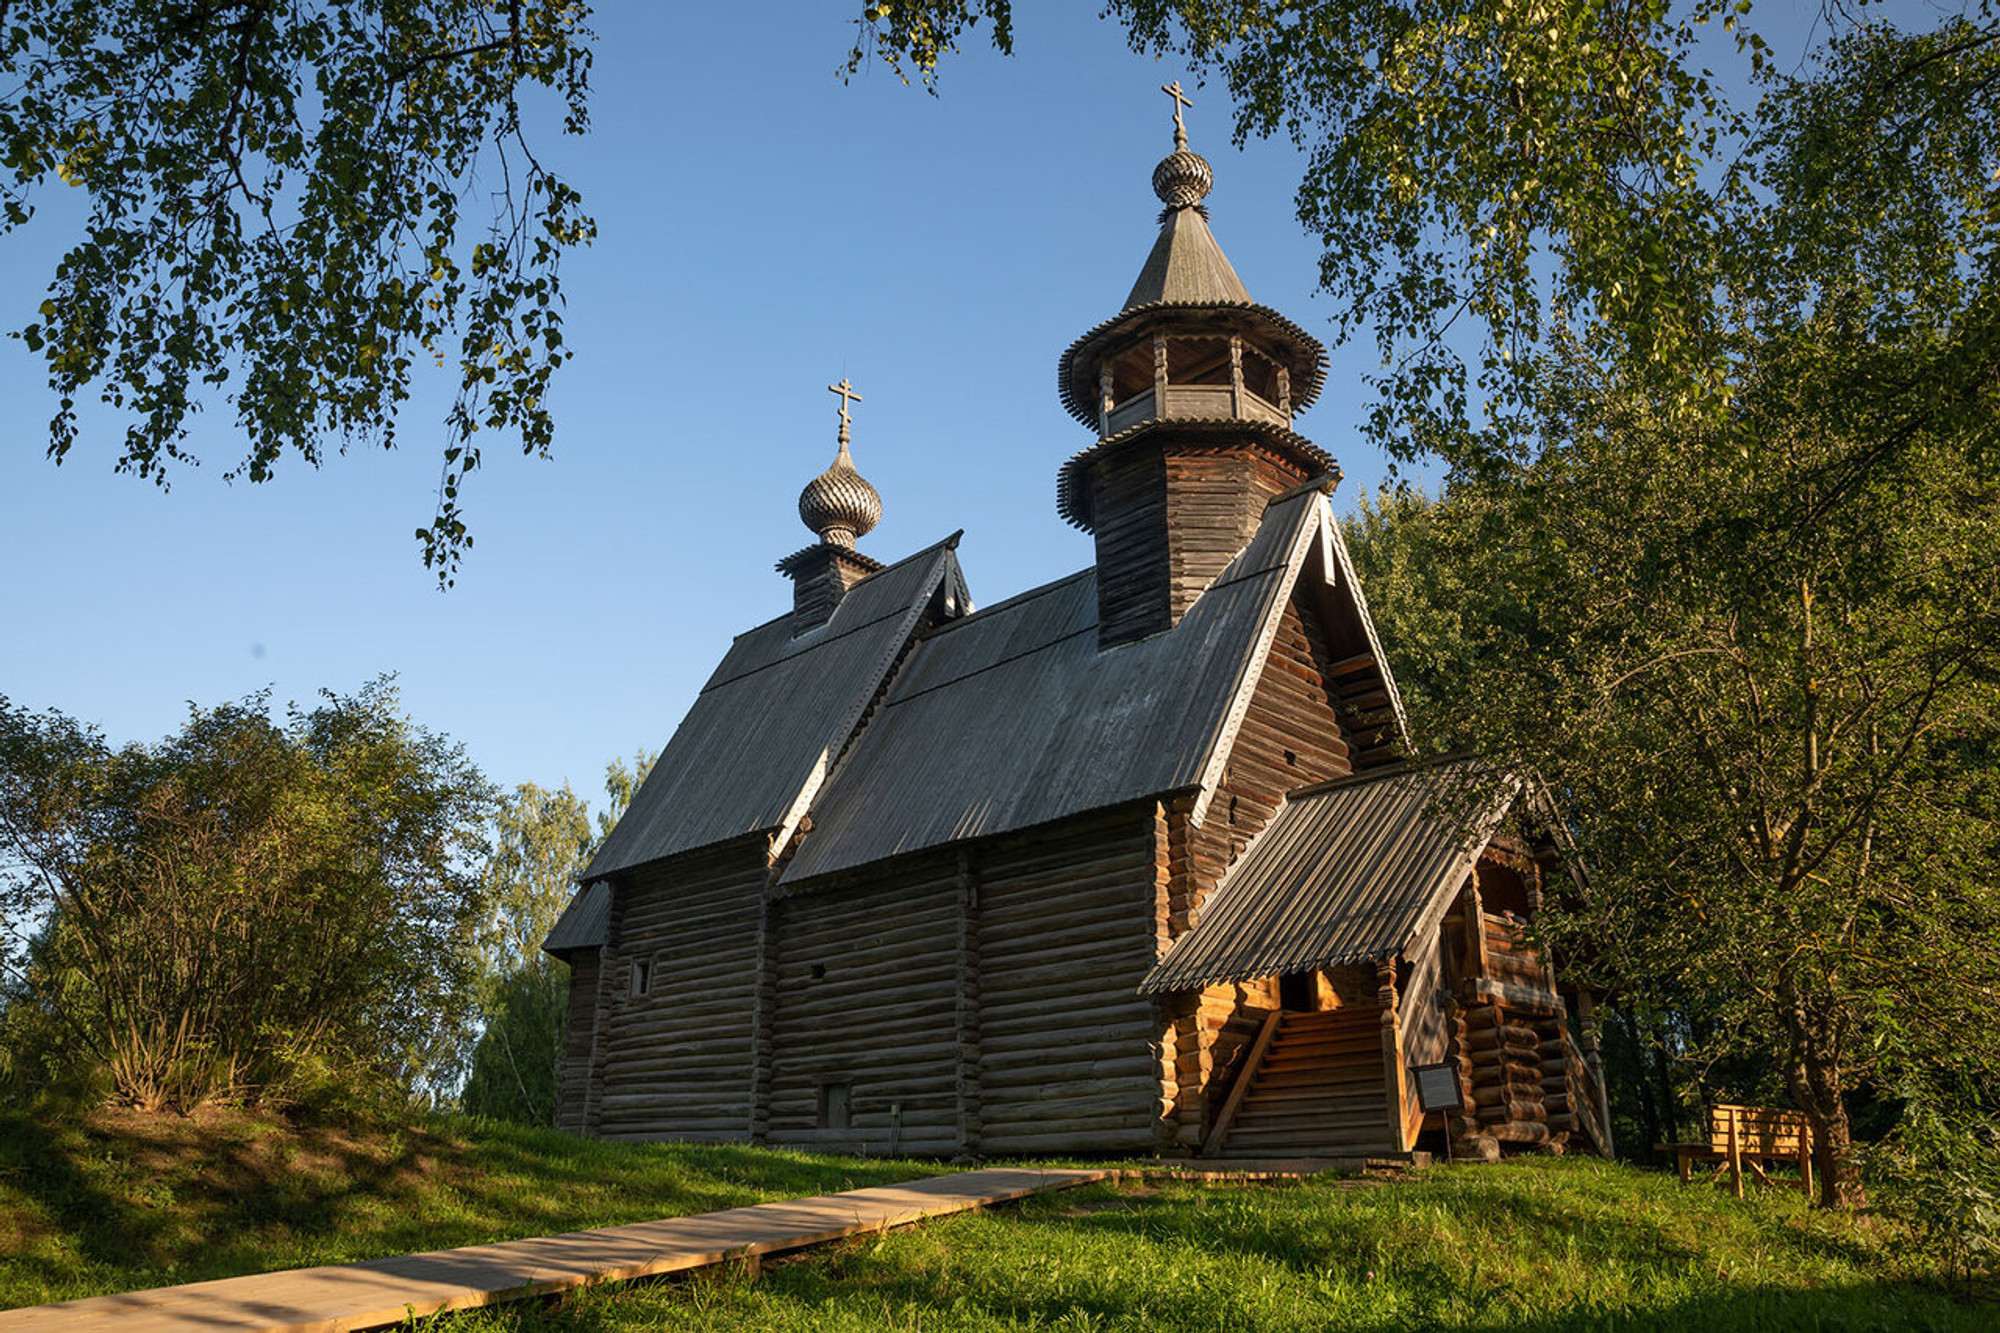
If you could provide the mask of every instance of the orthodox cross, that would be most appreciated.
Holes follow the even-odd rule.
[[[1172,84],[1161,86],[1161,91],[1168,94],[1174,100],[1175,142],[1177,149],[1186,148],[1187,140],[1183,116],[1183,108],[1192,107],[1193,103],[1183,92],[1177,78]]]
[[[840,420],[839,443],[844,446],[850,442],[850,420],[849,403],[862,401],[862,396],[854,391],[848,378],[844,376],[838,385],[828,385],[829,391],[839,395],[842,401],[838,413]]]

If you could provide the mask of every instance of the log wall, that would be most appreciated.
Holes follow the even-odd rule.
[[[643,868],[615,888],[611,940],[604,954],[595,1081],[599,1089],[590,1130],[608,1139],[670,1138],[700,1141],[742,1140],[750,1136],[752,1024],[757,973],[758,919],[767,869],[766,840],[755,837]],[[652,980],[645,996],[632,994],[632,968],[642,959],[652,962]]]
[[[957,956],[959,905],[956,857],[947,854],[923,857],[890,875],[778,900],[773,919],[776,940],[775,1003],[768,1142],[833,1151],[951,1156],[958,1148]],[[820,1123],[825,1086],[845,1086],[849,1121],[846,1127]]]
[[[557,1128],[580,1135],[585,1129],[585,1103],[595,1036],[595,1017],[601,950],[578,950],[567,957],[570,975],[561,1061],[558,1072]]]
[[[1145,1151],[1153,1148],[1161,1104],[1161,1020],[1156,1006],[1135,990],[1157,958],[1156,819],[1151,805],[1079,817],[1046,830],[1000,839],[973,852],[979,895],[979,1008],[981,1148],[992,1153]]]
[[[1092,467],[1087,479],[1097,556],[1100,646],[1111,647],[1171,628],[1257,532],[1269,501],[1308,479],[1302,470],[1251,441],[1218,444],[1212,437],[1176,439],[1170,430],[1106,455]]]

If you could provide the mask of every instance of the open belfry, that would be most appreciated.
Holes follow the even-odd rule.
[[[1060,398],[1094,440],[1058,471],[1057,509],[1096,544],[1090,568],[975,611],[955,554],[957,534],[888,564],[857,549],[883,507],[850,455],[851,384],[840,382],[838,455],[798,500],[812,543],[777,562],[794,586],[792,609],[737,636],[599,853],[544,947],[572,968],[558,1123],[586,1136],[731,1141],[937,1156],[1092,1153],[1360,1159],[1439,1153],[1610,1149],[1587,993],[1559,984],[1527,928],[1560,867],[1523,783],[1472,823],[1444,812],[1463,763],[1410,764],[1402,708],[1328,499],[1339,477],[1330,457],[1292,428],[1324,388],[1326,352],[1308,332],[1250,297],[1209,229],[1210,163],[1189,148],[1174,83],[1174,149],[1153,171],[1161,231],[1121,309],[1061,353]],[[1425,1088],[1455,1088],[1459,1109],[1425,1111]]]

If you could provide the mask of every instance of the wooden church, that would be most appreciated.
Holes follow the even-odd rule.
[[[1463,766],[1409,764],[1398,696],[1328,501],[1338,471],[1292,424],[1322,391],[1326,353],[1312,335],[1250,297],[1209,230],[1210,163],[1188,148],[1175,84],[1175,149],[1153,172],[1161,230],[1121,310],[1070,345],[1058,363],[1062,403],[1095,439],[1058,473],[1058,511],[1095,539],[1094,565],[975,611],[950,538],[886,565],[855,546],[880,518],[881,498],[852,465],[844,380],[837,461],[803,490],[798,510],[818,540],[778,562],[794,586],[792,610],[737,636],[587,872],[545,948],[572,968],[558,1123],[584,1136],[724,1141],[938,1156],[1089,1153],[1366,1158],[1442,1149],[1490,1157],[1519,1148],[1609,1150],[1587,995],[1560,986],[1526,933],[1556,859],[1499,800],[1470,833],[1443,800]],[[1427,1113],[1412,1069],[1463,1104]]]

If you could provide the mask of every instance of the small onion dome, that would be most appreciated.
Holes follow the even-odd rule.
[[[1210,192],[1213,186],[1213,174],[1209,161],[1186,147],[1177,147],[1175,151],[1158,163],[1152,175],[1152,184],[1157,197],[1170,208],[1184,208],[1199,204]]]
[[[880,520],[883,505],[878,491],[859,474],[853,465],[847,444],[843,440],[834,464],[810,482],[801,492],[798,509],[802,522],[828,545],[852,548],[857,538],[869,532]]]

